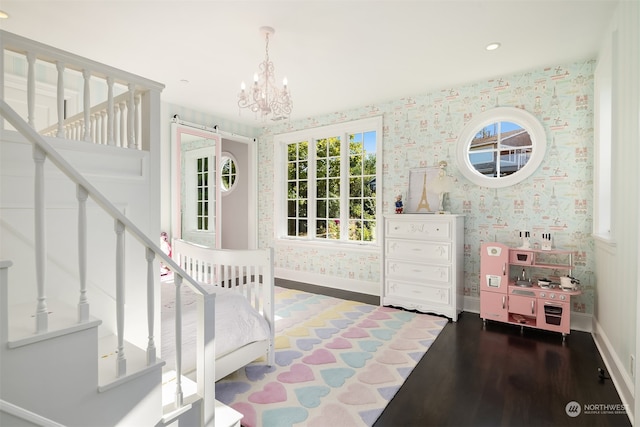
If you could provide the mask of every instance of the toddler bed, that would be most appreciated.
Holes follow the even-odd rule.
[[[191,276],[210,292],[215,292],[215,381],[220,379],[265,355],[268,365],[274,364],[274,290],[272,249],[248,250],[234,250],[214,249],[181,240],[173,240],[172,258]],[[196,336],[197,314],[195,293],[186,285],[181,287],[182,327],[182,351],[181,364],[183,374],[188,376],[196,369]],[[171,370],[175,355],[171,354],[175,335],[176,300],[174,283],[169,277],[162,282],[162,357],[167,363],[167,368]]]

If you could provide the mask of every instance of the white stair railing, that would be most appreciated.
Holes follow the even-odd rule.
[[[87,197],[91,197],[93,201],[114,219],[116,239],[116,309],[118,344],[118,356],[116,362],[116,370],[118,378],[126,374],[126,360],[124,352],[124,333],[125,329],[124,308],[125,280],[124,231],[134,236],[145,248],[145,257],[148,263],[147,274],[147,313],[149,336],[147,347],[147,362],[150,366],[156,362],[153,332],[154,326],[153,304],[156,275],[152,262],[156,256],[173,272],[176,283],[176,305],[180,307],[180,287],[184,281],[192,288],[198,297],[198,311],[205,329],[198,331],[198,347],[208,350],[203,359],[208,377],[198,379],[198,394],[204,400],[202,405],[204,425],[213,426],[215,417],[215,390],[213,386],[215,379],[215,360],[213,356],[214,324],[214,307],[215,295],[208,292],[194,279],[189,275],[153,241],[125,216],[99,191],[74,168],[47,142],[4,101],[0,98],[0,115],[6,120],[34,146],[34,161],[36,165],[35,204],[36,273],[38,290],[38,302],[36,311],[37,325],[37,333],[47,332],[47,321],[45,275],[46,246],[44,242],[46,234],[45,225],[45,190],[43,172],[44,161],[48,159],[78,187],[79,217],[78,221],[79,239],[79,263],[81,272],[86,269],[86,224],[84,206]],[[183,406],[181,383],[181,318],[179,308],[176,318],[176,354],[177,366],[176,409]],[[88,303],[86,299],[86,284],[82,278],[80,288],[82,311],[86,308],[88,317]],[[6,267],[2,263],[0,275],[5,275]]]
[[[55,107],[56,123],[41,118],[42,129],[37,129],[42,135],[81,141],[112,145],[127,148],[147,150],[150,145],[150,135],[142,130],[147,129],[149,110],[153,107],[142,101],[144,95],[150,92],[161,92],[164,85],[106,65],[0,30],[0,98],[4,100],[5,82],[5,56],[9,53],[15,58],[25,61],[27,70],[25,92],[26,98],[22,103],[27,105],[27,114],[24,118],[32,128],[36,128],[37,82],[36,67],[41,63],[55,68],[57,74]],[[67,81],[77,76],[65,77],[68,72],[77,72],[82,77],[82,102],[78,102],[78,111],[67,111],[70,106],[65,101],[65,92],[71,84]],[[91,105],[91,98],[107,100],[96,105]],[[0,121],[0,130],[4,128],[4,123]],[[99,91],[106,86],[106,93]]]

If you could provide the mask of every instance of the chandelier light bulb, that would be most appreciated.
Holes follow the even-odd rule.
[[[244,92],[246,88],[245,82],[243,81],[240,86],[241,87],[241,91]]]

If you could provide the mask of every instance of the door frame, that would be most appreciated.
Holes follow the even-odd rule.
[[[248,149],[248,158],[247,179],[249,186],[247,205],[248,215],[248,233],[247,249],[258,249],[258,143],[257,139],[219,130],[217,126],[209,127],[182,120],[176,116],[171,121],[171,192],[170,198],[171,210],[171,237],[176,238],[181,238],[181,214],[180,210],[181,202],[180,194],[181,182],[181,163],[182,143],[181,132],[191,135],[202,136],[206,138],[216,140],[216,160],[218,171],[220,164],[223,139],[246,144]],[[222,209],[222,196],[216,202],[216,209]],[[217,232],[216,236],[218,248],[220,246],[221,232]],[[216,212],[216,221],[220,221],[221,217],[220,212]],[[218,231],[222,230],[223,224],[216,224]],[[219,192],[219,181],[216,186]]]
[[[204,127],[197,127],[188,125],[178,119],[174,118],[171,123],[171,156],[172,160],[171,165],[171,236],[178,239],[182,238],[182,194],[181,190],[182,180],[182,143],[193,136],[214,141],[215,147],[216,174],[215,209],[215,247],[219,249],[220,245],[221,226],[220,219],[220,204],[221,198],[219,192],[217,169],[217,164],[220,160],[221,140],[220,136],[211,130]],[[183,139],[183,135],[188,135],[189,137]]]

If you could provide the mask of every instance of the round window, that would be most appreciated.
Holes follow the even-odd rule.
[[[221,190],[223,194],[230,192],[235,186],[238,178],[237,171],[237,162],[234,156],[226,151],[221,154],[221,166],[220,170],[221,182]]]
[[[522,109],[509,107],[499,107],[484,112],[472,119],[464,128],[458,140],[457,151],[457,159],[460,172],[468,179],[478,185],[492,188],[505,187],[515,184],[527,178],[541,165],[546,149],[546,136],[543,126],[534,116]]]

